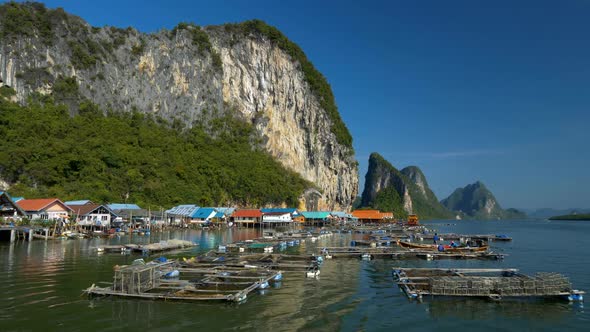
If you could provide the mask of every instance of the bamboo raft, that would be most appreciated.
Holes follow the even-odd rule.
[[[282,280],[282,273],[254,267],[236,268],[213,267],[205,268],[181,268],[177,261],[169,261],[165,262],[151,262],[147,264],[136,264],[128,266],[116,267],[112,287],[98,287],[94,284],[83,292],[91,296],[114,296],[136,298],[191,301],[202,301],[207,300],[240,302],[245,300],[249,294],[255,290],[268,288],[270,282],[276,282]],[[168,279],[176,276],[180,279]]]
[[[568,278],[558,273],[538,273],[534,276],[530,276],[519,273],[517,269],[441,269],[419,268],[393,268],[392,274],[397,284],[410,299],[420,299],[424,296],[482,297],[497,300],[504,298],[560,298],[572,301],[583,301],[583,291],[573,289]]]

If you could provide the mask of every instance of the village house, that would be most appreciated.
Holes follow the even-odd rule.
[[[240,209],[235,211],[231,216],[231,221],[235,223],[236,225],[240,226],[244,226],[248,227],[251,226],[253,227],[260,224],[262,219],[262,212],[257,209]]]
[[[190,216],[190,223],[197,223],[202,224],[212,222],[213,218],[217,215],[217,211],[215,208],[211,207],[202,207],[193,212]]]
[[[16,203],[18,200],[22,200],[22,198],[14,198],[10,196],[7,192],[0,191],[0,218],[4,218],[6,220],[13,220],[11,221],[19,220],[26,215],[25,211]]]
[[[72,212],[72,210],[57,198],[47,198],[45,199],[23,199],[17,202],[20,208],[25,211],[27,218],[34,220],[38,219],[43,220],[54,220],[65,221],[69,219]]]
[[[192,204],[185,204],[183,205],[179,205],[165,211],[167,218],[169,224],[173,225],[177,225],[186,224],[190,222],[190,216],[200,208],[199,206]]]
[[[343,223],[356,222],[359,220],[351,214],[343,211],[332,211],[331,214],[333,217],[335,222]]]
[[[352,212],[353,216],[357,218],[359,222],[364,223],[372,223],[383,222],[393,220],[393,212],[387,212],[383,213],[378,210],[356,210]]]
[[[85,226],[110,227],[112,222],[117,216],[114,212],[104,205],[88,202],[81,205],[71,204],[66,204],[73,212],[75,216],[75,220],[78,225]],[[81,201],[73,201],[76,202],[83,202]]]
[[[330,211],[305,211],[300,213],[304,217],[304,221],[305,225],[316,226],[323,226],[331,222],[333,218]]]
[[[272,224],[291,223],[293,222],[291,213],[287,212],[264,212],[262,218],[262,222],[265,223]]]

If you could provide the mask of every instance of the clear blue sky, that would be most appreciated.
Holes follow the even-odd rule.
[[[375,150],[400,169],[409,165],[420,166],[440,200],[457,188],[480,179],[492,190],[503,207],[548,208],[590,207],[590,120],[590,0],[553,1],[301,1],[107,1],[45,1],[48,7],[61,7],[85,19],[94,26],[112,25],[121,27],[132,26],[145,32],[171,28],[181,21],[191,21],[201,25],[219,24],[259,18],[276,27],[301,46],[313,63],[327,78],[332,86],[340,112],[352,134],[363,183],[369,154]]]

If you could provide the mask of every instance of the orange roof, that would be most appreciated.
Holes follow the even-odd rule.
[[[353,216],[359,219],[370,219],[379,220],[383,219],[382,213],[380,211],[376,210],[356,210],[352,212]]]
[[[394,215],[393,217],[393,212],[382,212],[381,214],[383,219],[384,218],[393,219]]]
[[[15,203],[18,205],[25,211],[40,211],[46,208],[57,201],[61,205],[66,209],[71,209],[64,204],[57,198],[48,198],[46,199],[24,199]]]
[[[236,210],[232,215],[232,217],[251,218],[258,218],[262,217],[262,213],[260,210],[254,209],[239,209],[241,210]]]

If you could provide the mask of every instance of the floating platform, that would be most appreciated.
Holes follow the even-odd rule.
[[[506,298],[557,298],[572,301],[583,301],[583,291],[573,289],[568,278],[558,273],[538,273],[534,276],[530,276],[519,273],[517,269],[440,269],[418,268],[393,268],[392,274],[397,284],[410,299],[421,299],[426,296],[477,297],[499,300]]]
[[[230,301],[239,302],[244,301],[251,292],[258,289],[264,289],[269,287],[269,283],[282,280],[282,273],[278,271],[273,271],[251,267],[226,269],[218,267],[210,268],[181,268],[176,260],[163,262],[140,263],[127,266],[116,267],[112,287],[98,287],[94,284],[83,292],[91,296],[113,296],[133,298],[191,301]]]
[[[144,244],[137,244],[115,245],[106,245],[97,247],[98,252],[112,253],[131,252],[137,252],[148,255],[154,253],[158,253],[172,250],[188,248],[197,246],[198,244],[188,241],[179,240],[173,239],[175,240],[162,241],[158,243]]]
[[[394,259],[398,260],[407,259],[423,259],[427,260],[442,259],[484,259],[497,260],[505,258],[506,254],[497,253],[489,251],[483,252],[453,252],[447,251],[441,252],[437,252],[415,249],[408,249],[396,247],[325,247],[320,250],[319,254],[329,256],[332,258],[353,258],[376,259]]]

